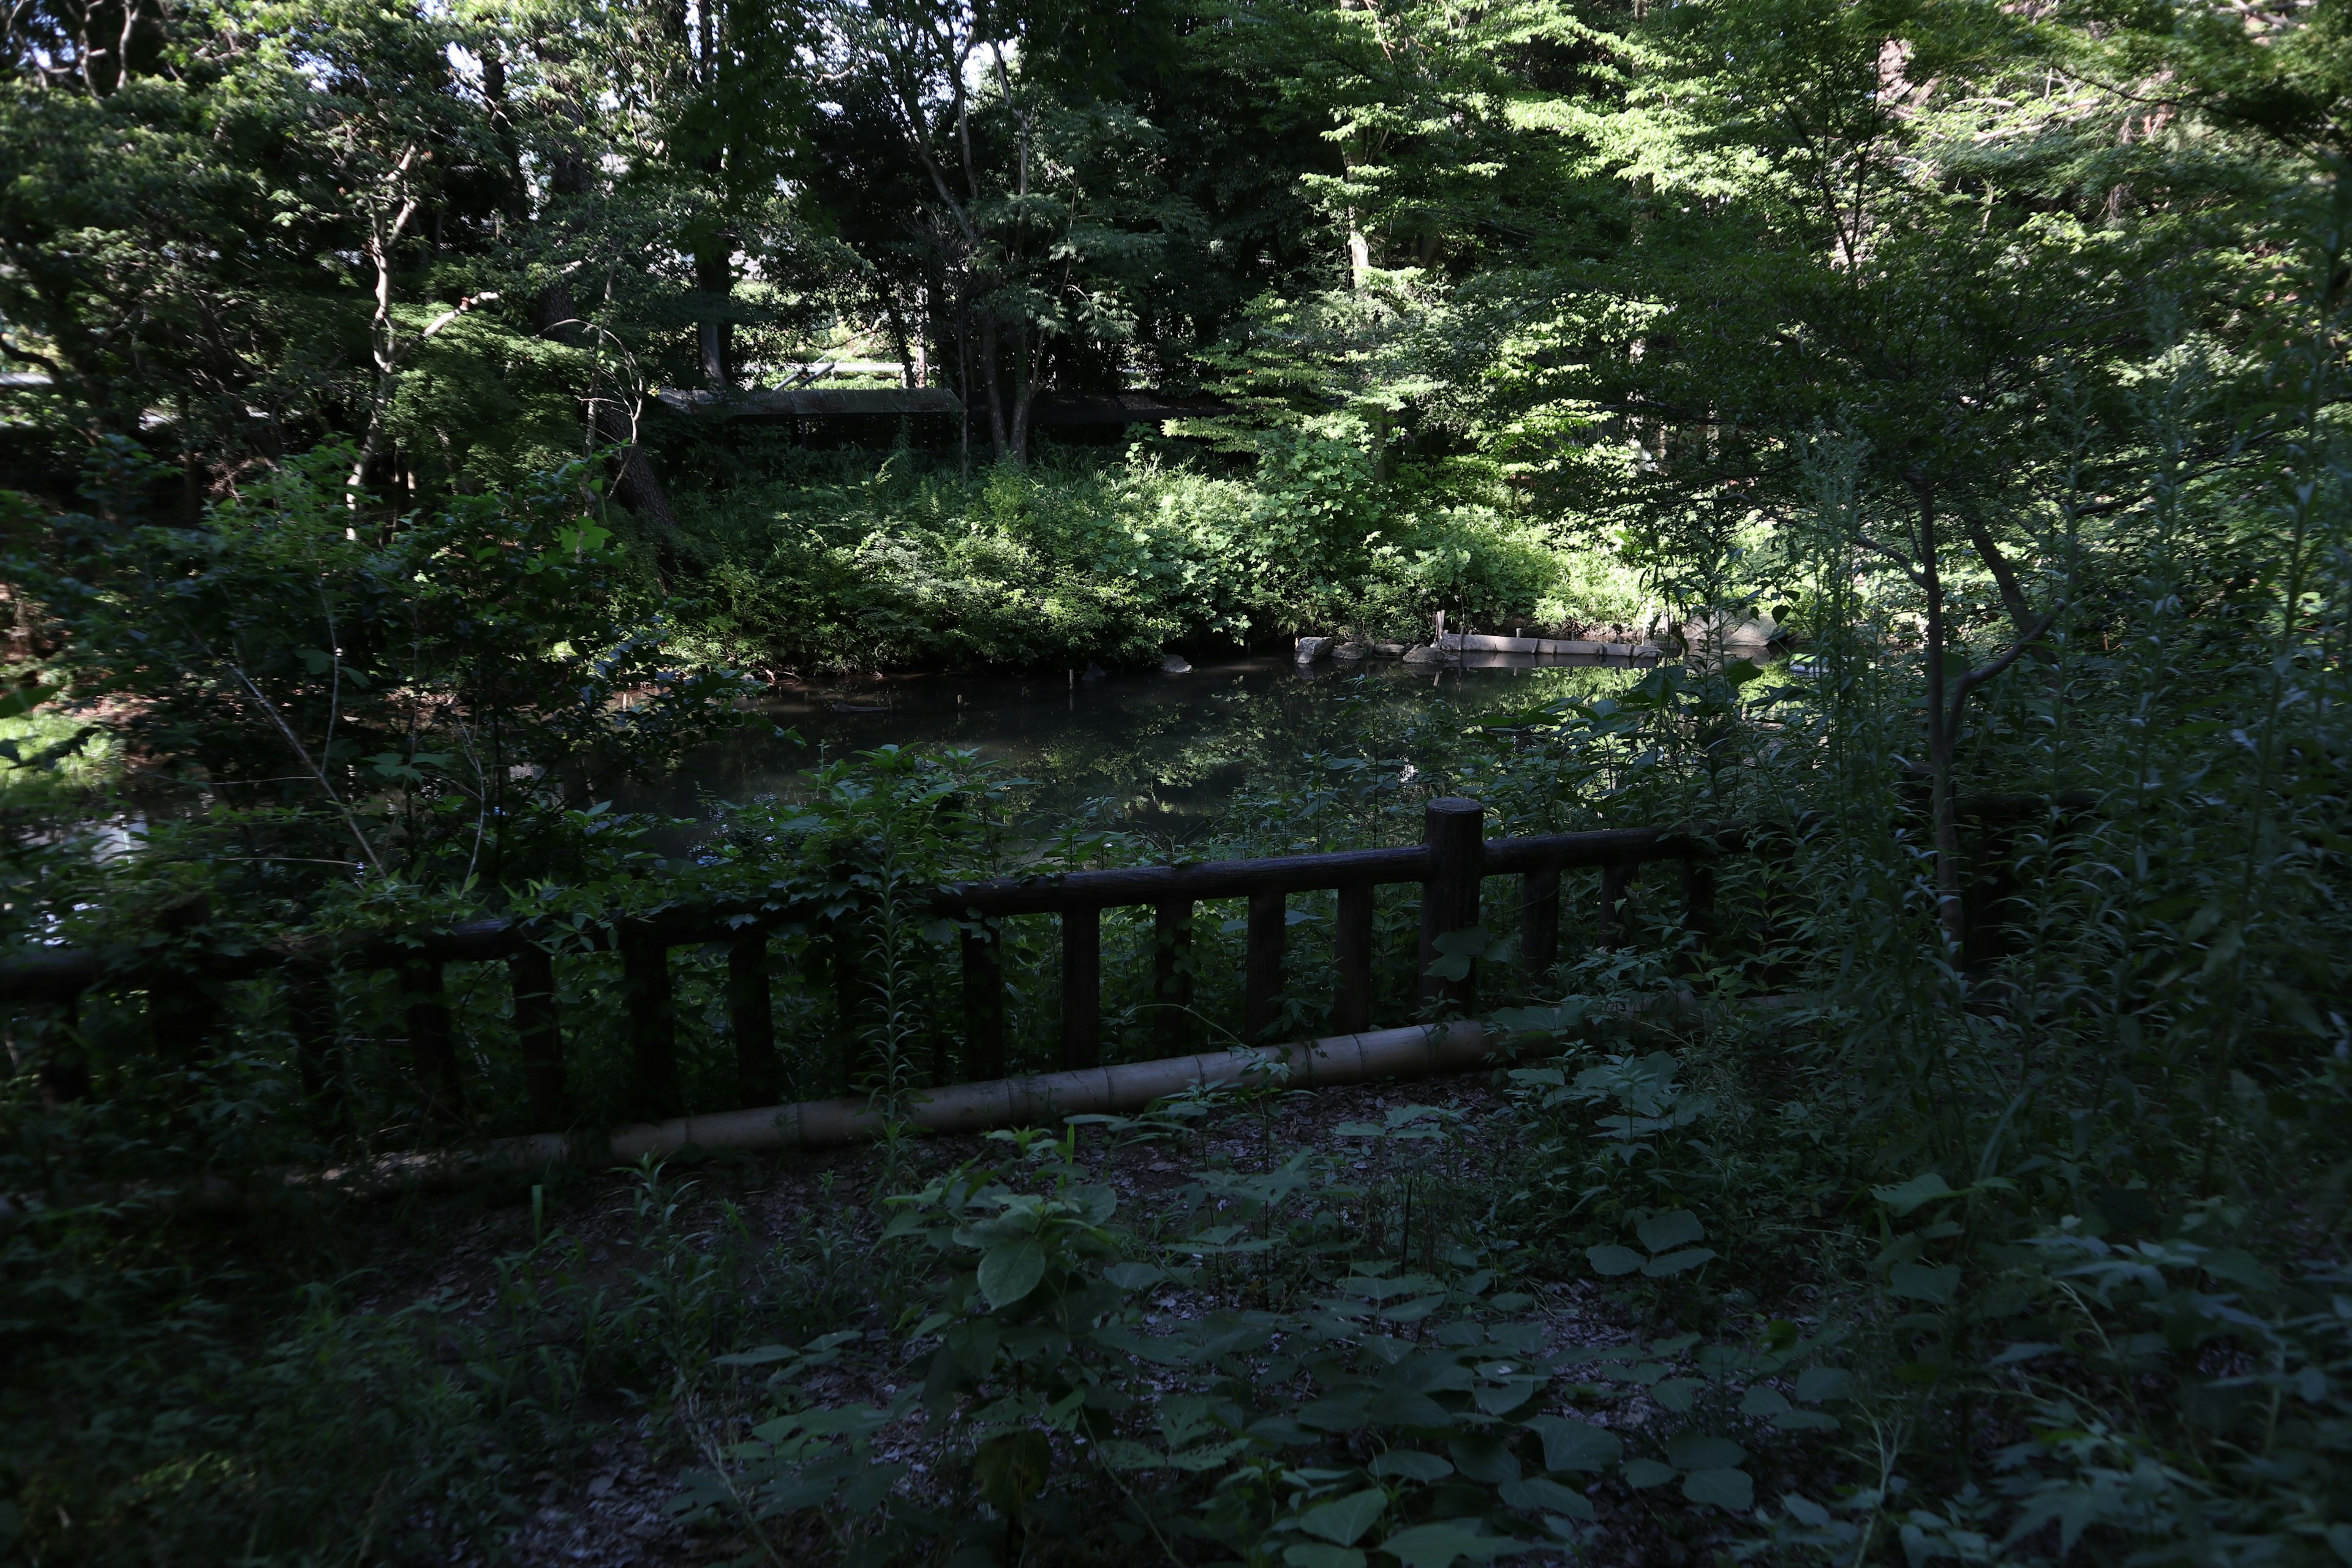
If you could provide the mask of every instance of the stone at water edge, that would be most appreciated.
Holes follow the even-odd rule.
[[[1296,644],[1296,661],[1300,664],[1310,664],[1328,651],[1338,642],[1334,637],[1299,637]]]
[[[1338,661],[1351,663],[1360,660],[1370,654],[1371,650],[1365,645],[1347,642],[1333,649],[1331,657]]]
[[[1162,672],[1171,674],[1180,674],[1190,673],[1193,667],[1179,654],[1171,653],[1164,655],[1159,666]]]
[[[1414,646],[1402,655],[1403,662],[1409,665],[1449,665],[1460,662],[1458,654],[1425,644]]]
[[[1402,658],[1408,650],[1408,645],[1401,642],[1393,641],[1382,641],[1371,645],[1371,651],[1378,656],[1385,658]]]
[[[1090,660],[1083,673],[1082,679],[1088,681],[1096,681],[1106,678],[1107,672],[1098,665]]]

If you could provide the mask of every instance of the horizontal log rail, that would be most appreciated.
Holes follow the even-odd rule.
[[[1242,860],[1109,868],[950,884],[929,897],[930,911],[960,922],[966,1081],[1003,1079],[1007,1068],[1002,921],[1024,915],[1059,915],[1062,952],[1062,1070],[1086,1070],[1100,1065],[1100,911],[1113,907],[1152,907],[1157,1043],[1172,1055],[1193,1045],[1191,963],[1194,905],[1214,900],[1247,900],[1243,1041],[1267,1044],[1277,1033],[1291,894],[1335,890],[1333,1032],[1352,1035],[1371,1027],[1374,889],[1398,882],[1422,884],[1418,995],[1424,1008],[1468,1013],[1476,1007],[1477,969],[1454,979],[1432,973],[1444,936],[1481,925],[1481,883],[1490,876],[1518,877],[1521,961],[1538,973],[1557,960],[1564,871],[1599,868],[1599,942],[1619,940],[1622,899],[1643,864],[1680,860],[1685,927],[1704,936],[1713,926],[1714,859],[1748,850],[1758,830],[1746,825],[1652,826],[1485,839],[1483,807],[1454,796],[1427,803],[1421,845]],[[335,1034],[330,970],[394,973],[402,994],[416,1083],[429,1119],[453,1123],[465,1116],[464,1088],[442,970],[450,963],[507,963],[531,1122],[541,1131],[562,1126],[564,1061],[551,952],[618,953],[639,1112],[650,1121],[679,1116],[670,948],[720,943],[727,949],[726,1007],[736,1052],[739,1105],[772,1105],[779,1089],[767,946],[776,929],[825,924],[815,901],[723,900],[598,921],[535,917],[468,921],[434,930],[203,950],[200,914],[166,917],[191,946],[169,958],[82,950],[35,950],[0,958],[0,1005],[69,1007],[89,990],[144,989],[159,1047],[185,1049],[219,1026],[211,984],[282,971],[305,1080],[320,1078]],[[845,999],[856,994],[856,969],[836,932],[809,971]],[[2090,805],[2088,796],[1972,802],[1969,814],[1992,820]],[[855,1047],[844,1042],[844,1080],[851,1079]]]

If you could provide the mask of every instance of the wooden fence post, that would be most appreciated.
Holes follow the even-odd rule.
[[[1437,937],[1479,925],[1480,885],[1483,873],[1483,808],[1477,801],[1461,797],[1444,797],[1428,802],[1424,813],[1424,835],[1431,857],[1431,876],[1423,889],[1420,994],[1424,1003],[1445,1002],[1465,1012],[1475,1010],[1476,968],[1459,981],[1443,980],[1430,972],[1438,956]]]
[[[1624,938],[1622,913],[1627,891],[1639,874],[1639,862],[1611,861],[1601,868],[1600,929],[1597,945],[1603,949],[1615,948]]]
[[[1286,898],[1279,889],[1255,891],[1248,900],[1244,1042],[1254,1045],[1263,1043],[1275,1028],[1279,1017],[1286,920]]]
[[[331,972],[321,963],[305,963],[288,966],[285,979],[289,1026],[295,1044],[298,1079],[320,1128],[335,1129],[342,1121],[342,1079],[335,1047],[337,1024]]]
[[[1157,1036],[1163,1049],[1171,1056],[1181,1054],[1190,1045],[1193,1037],[1192,1015],[1193,978],[1191,952],[1193,931],[1193,906],[1190,900],[1171,900],[1154,905],[1154,1001],[1158,1019]]]
[[[149,1023],[153,1044],[161,1054],[187,1060],[208,1058],[223,1025],[216,983],[184,956],[170,959],[149,976]],[[192,932],[211,921],[210,896],[199,892],[181,898],[159,912],[155,922],[161,931],[174,934]]]
[[[777,1103],[780,1098],[772,994],[767,970],[769,942],[766,931],[753,926],[739,931],[730,942],[726,994],[730,1031],[734,1043],[738,1103],[742,1109],[751,1109]]]
[[[660,931],[649,921],[625,921],[615,933],[623,963],[623,990],[634,1061],[637,1113],[648,1121],[662,1121],[682,1113],[677,1078],[675,1000],[667,945]]]
[[[825,960],[833,999],[831,1024],[842,1094],[855,1094],[866,1056],[866,1042],[860,1037],[858,1024],[861,997],[856,950],[857,915],[849,910],[832,915],[826,922]]]
[[[1338,890],[1338,904],[1334,932],[1336,986],[1331,1023],[1333,1032],[1342,1034],[1361,1033],[1370,1027],[1375,884],[1359,881],[1342,885]]]
[[[982,919],[963,929],[961,939],[962,967],[962,997],[967,1030],[962,1073],[967,1081],[983,1081],[1002,1078],[1005,1072],[1004,995],[998,929],[992,921]]]
[[[1090,905],[1061,911],[1063,947],[1062,1000],[1063,1004],[1062,1068],[1069,1070],[1096,1067],[1099,1060],[1100,908]]]
[[[421,957],[401,968],[398,984],[407,998],[405,1013],[413,1064],[427,1121],[447,1124],[462,1120],[464,1109],[459,1065],[455,1047],[453,1020],[444,990],[442,964]]]
[[[1697,854],[1686,855],[1682,861],[1685,931],[1693,938],[1696,950],[1691,959],[1695,967],[1705,968],[1705,950],[1715,935],[1717,877],[1713,864]]]
[[[38,1077],[45,1100],[52,1105],[89,1100],[94,1090],[86,1054],[79,1037],[79,996],[68,996],[31,1012],[24,1020],[32,1025],[30,1044],[39,1058]]]
[[[1521,956],[1529,986],[1541,986],[1557,960],[1560,916],[1561,872],[1557,864],[1525,873],[1522,879]]]
[[[551,956],[545,949],[527,942],[508,959],[514,1019],[521,1048],[526,1100],[533,1131],[551,1131],[562,1129],[565,1069],[559,1019],[556,1009]]]

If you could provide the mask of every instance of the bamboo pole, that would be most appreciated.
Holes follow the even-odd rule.
[[[900,1118],[908,1126],[945,1135],[1007,1127],[1053,1125],[1068,1115],[1132,1111],[1198,1084],[1214,1085],[1277,1076],[1286,1068],[1292,1088],[1318,1088],[1469,1068],[1485,1062],[1489,1044],[1483,1025],[1467,1021],[1332,1037],[1269,1049],[1216,1052],[944,1087],[910,1095]],[[497,1140],[471,1152],[433,1159],[442,1175],[571,1163],[627,1163],[688,1149],[785,1150],[836,1147],[879,1137],[887,1125],[886,1109],[869,1100],[843,1098],[681,1118],[623,1128],[604,1136],[555,1133]]]

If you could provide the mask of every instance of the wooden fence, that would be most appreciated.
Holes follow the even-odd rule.
[[[1278,1020],[1290,894],[1335,890],[1333,1033],[1357,1033],[1371,1027],[1374,892],[1382,884],[1421,884],[1420,1002],[1468,1012],[1476,1006],[1476,973],[1448,981],[1431,973],[1442,935],[1479,926],[1484,878],[1518,877],[1520,954],[1531,973],[1547,970],[1558,956],[1564,870],[1600,869],[1599,941],[1613,941],[1628,881],[1648,861],[1679,861],[1685,925],[1704,936],[1713,925],[1714,860],[1750,847],[1746,826],[1622,828],[1486,840],[1479,803],[1454,796],[1427,803],[1421,845],[1261,859],[1138,867],[955,884],[938,890],[925,912],[960,922],[965,1078],[988,1080],[1006,1071],[1005,994],[1000,923],[1007,916],[1059,915],[1063,1068],[1097,1066],[1101,1041],[1101,913],[1108,908],[1149,906],[1154,910],[1155,1001],[1164,1046],[1181,1052],[1191,1017],[1192,910],[1203,900],[1246,899],[1244,1039],[1263,1043]],[[781,1089],[768,959],[772,931],[817,920],[811,906],[722,901],[588,925],[496,919],[364,940],[216,951],[203,948],[201,906],[181,910],[188,944],[168,962],[74,950],[35,950],[0,960],[0,1004],[71,1008],[88,990],[143,990],[157,1046],[184,1048],[219,1028],[217,983],[277,971],[284,977],[299,1065],[314,1092],[325,1075],[336,1033],[332,971],[392,972],[403,994],[412,1061],[428,1118],[457,1121],[466,1099],[443,969],[453,963],[507,963],[530,1122],[540,1131],[563,1126],[564,1053],[551,949],[617,952],[639,1114],[651,1121],[681,1113],[670,949],[719,943],[726,949],[725,1002],[741,1106],[775,1104]],[[1977,802],[1976,814],[2009,816],[2049,802]],[[845,996],[856,984],[845,968],[838,973]]]

